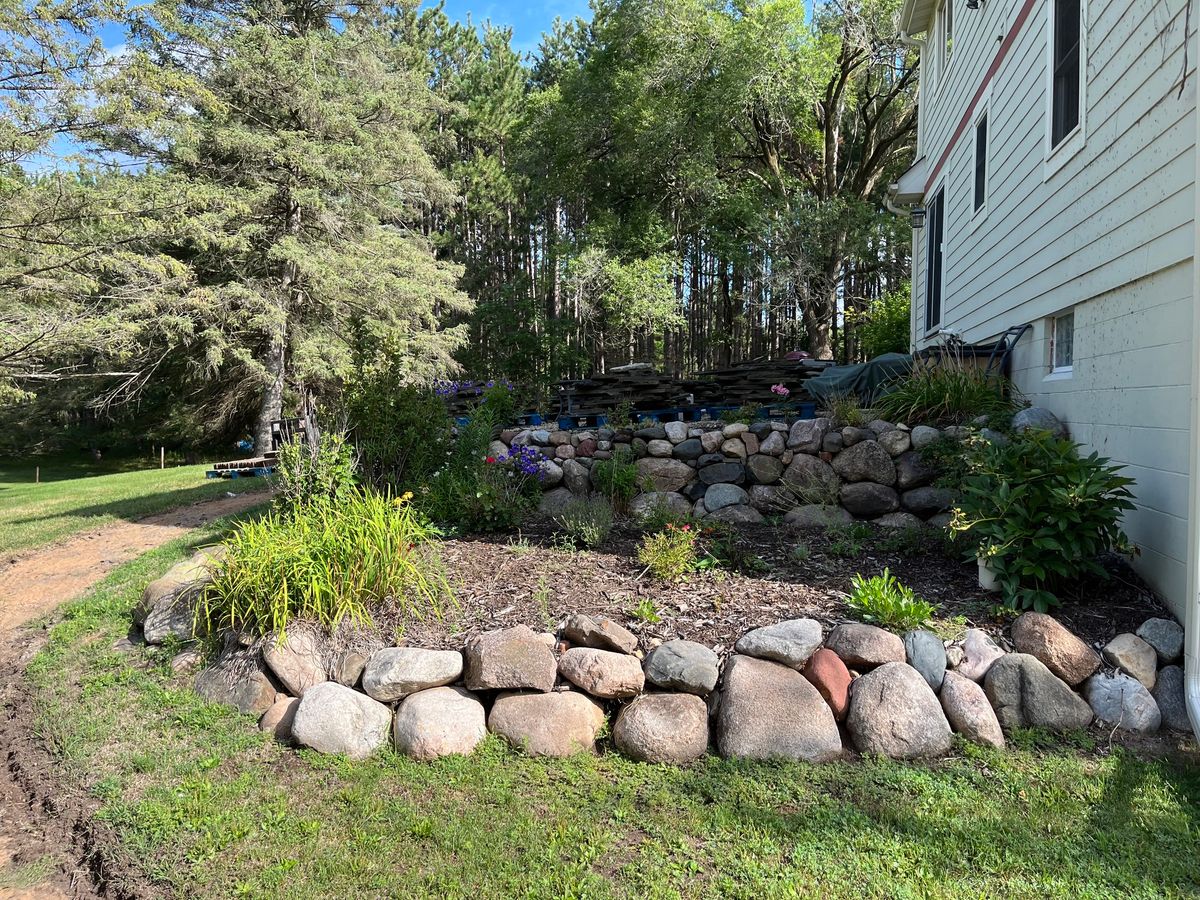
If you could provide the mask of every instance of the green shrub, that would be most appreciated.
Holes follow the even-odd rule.
[[[876,403],[877,412],[884,419],[912,424],[954,425],[967,423],[982,415],[994,421],[1006,424],[1021,405],[1012,386],[1000,376],[988,376],[983,369],[949,354],[936,363],[917,362],[911,373],[891,383]]]
[[[867,412],[863,409],[857,396],[853,394],[829,396],[827,403],[830,415],[836,427],[852,426],[859,427],[865,426],[868,420]]]
[[[758,413],[761,408],[761,404],[746,404],[738,408],[723,411],[719,416],[719,420],[728,424],[753,424],[758,417]]]
[[[276,492],[279,499],[288,509],[295,509],[314,501],[324,499],[339,501],[350,495],[356,483],[354,452],[343,433],[322,433],[314,447],[297,438],[281,446],[276,464]]]
[[[668,525],[679,527],[686,525],[696,528],[698,520],[689,512],[678,512],[665,501],[661,500],[643,514],[639,521],[641,528],[647,532],[656,532],[664,530]]]
[[[404,383],[393,369],[359,375],[346,386],[346,411],[360,460],[360,470],[365,481],[379,488],[412,489],[422,484],[443,465],[450,445],[450,421],[443,402],[432,390]]]
[[[902,584],[885,568],[882,575],[865,578],[859,574],[852,577],[853,591],[846,604],[864,621],[894,630],[907,630],[923,626],[934,613],[936,607],[916,596],[913,590]]]
[[[574,545],[591,549],[601,545],[609,536],[613,522],[613,510],[607,500],[598,497],[586,499],[582,498],[571,499],[558,515],[554,516],[554,521],[563,534]]]
[[[591,470],[591,479],[593,487],[606,498],[615,510],[625,511],[641,486],[642,480],[635,463],[632,451],[626,447],[614,451],[610,458],[595,461]]]
[[[317,499],[290,512],[272,511],[260,519],[241,523],[228,542],[228,553],[214,580],[202,597],[196,616],[209,630],[242,629],[257,635],[283,634],[292,620],[313,621],[332,631],[343,620],[359,624],[371,621],[371,608],[387,603],[414,617],[440,616],[445,605],[453,602],[449,586],[428,544],[438,533],[426,524],[409,504],[409,495],[394,499],[369,491],[355,490],[337,500]]]
[[[666,581],[677,581],[696,566],[698,559],[698,546],[699,532],[690,525],[675,526],[669,523],[662,531],[645,536],[638,552],[639,561],[658,579]]]
[[[904,353],[908,351],[910,339],[911,287],[906,281],[898,289],[872,301],[866,310],[855,315],[855,333],[859,342],[863,358],[868,360],[886,353]]]
[[[1134,508],[1129,488],[1134,482],[1096,453],[1081,457],[1078,445],[1045,432],[1033,431],[1019,435],[1008,445],[991,444],[978,438],[971,442],[970,466],[951,527],[969,538],[973,555],[984,557],[996,572],[1004,600],[1014,609],[1033,608],[1042,611],[1059,603],[1056,592],[1085,574],[1106,575],[1096,556],[1105,551],[1134,552],[1119,524],[1123,513]]]

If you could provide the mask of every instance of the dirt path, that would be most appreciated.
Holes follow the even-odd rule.
[[[113,839],[92,820],[93,801],[88,796],[64,792],[55,773],[55,761],[32,732],[33,708],[21,684],[22,671],[39,646],[40,638],[18,633],[18,627],[53,611],[59,605],[77,597],[121,565],[208,522],[264,503],[266,494],[255,492],[195,504],[134,522],[120,522],[23,555],[0,569],[0,764],[0,900],[90,900],[101,897],[134,898],[154,895],[130,882],[104,862],[96,847]]]

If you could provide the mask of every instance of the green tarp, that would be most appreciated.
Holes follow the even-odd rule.
[[[888,353],[864,363],[827,368],[820,376],[804,381],[805,388],[817,403],[827,403],[832,397],[856,396],[862,405],[869,405],[884,392],[883,388],[891,382],[909,373],[912,369],[913,359],[911,354]]]

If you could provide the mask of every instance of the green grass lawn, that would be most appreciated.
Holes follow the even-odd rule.
[[[44,461],[41,484],[34,482],[34,464],[0,464],[0,555],[44,545],[120,519],[131,520],[201,500],[222,496],[229,490],[239,493],[266,489],[267,479],[207,480],[204,476],[207,466],[202,465],[120,471],[129,461],[116,461],[90,467],[79,462]]]
[[[822,765],[737,763],[711,758],[689,768],[641,765],[611,754],[556,761],[526,759],[492,738],[473,757],[421,764],[388,752],[362,764],[280,748],[258,733],[251,719],[199,700],[186,677],[172,676],[166,651],[115,652],[109,648],[128,628],[129,612],[143,585],[209,533],[128,563],[68,611],[28,670],[40,729],[72,778],[99,800],[99,817],[111,824],[146,875],[178,896],[199,897],[851,897],[1186,897],[1200,893],[1200,769],[1195,760],[1145,760],[1119,748],[1106,752],[1083,741],[1056,745],[1026,734],[1008,753],[961,746],[952,758],[922,765],[873,760]]]

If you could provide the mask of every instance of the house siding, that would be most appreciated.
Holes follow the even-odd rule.
[[[1185,54],[1187,0],[1088,1],[1086,8],[1086,54],[1083,145],[1067,159],[1046,158],[1048,3],[1038,0],[1013,38],[979,105],[927,187],[927,195],[944,188],[946,208],[941,328],[953,330],[972,342],[991,340],[1009,326],[1028,322],[1034,326],[1014,353],[1014,383],[1031,402],[1053,409],[1070,427],[1073,438],[1120,463],[1135,480],[1138,509],[1126,517],[1127,532],[1140,549],[1139,570],[1181,616],[1184,606],[1187,517],[1196,151],[1196,53]],[[934,90],[922,92],[921,152],[937,161],[959,126],[1023,4],[987,4],[974,11],[958,10],[953,61]],[[1074,366],[1069,377],[1049,377],[1049,316],[1074,308]],[[973,211],[974,122],[987,105],[990,149],[987,202],[982,213]],[[914,232],[913,341],[918,348],[937,340],[925,323],[925,232]]]

